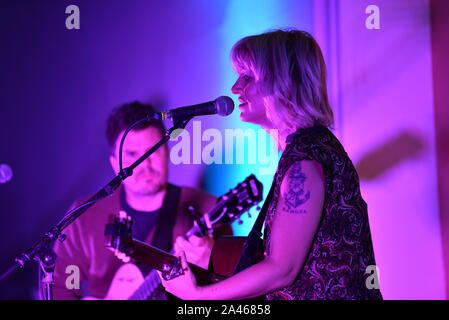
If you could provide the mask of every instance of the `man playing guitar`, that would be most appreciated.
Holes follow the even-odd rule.
[[[104,231],[110,214],[125,210],[134,222],[133,237],[166,251],[185,251],[189,262],[207,269],[214,240],[211,236],[201,237],[193,235],[187,239],[183,237],[194,223],[194,218],[184,209],[191,205],[200,213],[206,212],[216,204],[216,197],[193,188],[176,186],[168,183],[168,147],[164,145],[134,170],[134,172],[112,196],[100,201],[90,208],[64,231],[68,238],[63,242],[58,242],[55,247],[57,258],[54,276],[54,299],[78,299],[88,296],[104,299],[116,272],[123,264],[105,245]],[[106,134],[111,152],[109,161],[116,174],[119,170],[119,145],[124,132],[130,125],[154,111],[151,105],[135,102],[115,108],[108,119]],[[143,122],[128,134],[123,149],[123,166],[128,166],[160,140],[165,132],[162,121]],[[79,271],[79,285],[67,285],[67,279],[74,265]],[[228,226],[216,231],[214,235],[232,234],[231,228]],[[161,291],[148,298],[157,299],[166,299],[165,293]],[[83,203],[83,199],[73,205]],[[150,271],[143,269],[144,273]]]

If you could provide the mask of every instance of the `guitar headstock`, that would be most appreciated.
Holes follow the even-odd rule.
[[[188,237],[192,234],[203,234],[205,230],[210,229],[210,224],[214,229],[221,226],[229,224],[237,219],[255,205],[262,201],[263,193],[263,185],[258,181],[256,177],[252,174],[234,188],[230,190],[225,194],[219,198],[217,204],[208,212],[204,214],[204,217],[197,221],[195,225],[187,234]],[[193,210],[189,208],[190,213],[195,217],[195,214]]]
[[[222,203],[222,208],[220,212],[216,212],[212,215],[209,216],[210,220],[213,225],[220,223],[220,224],[225,223],[223,224],[231,223],[261,201],[263,196],[263,184],[252,174],[234,188],[228,191],[226,194],[219,198],[219,203]]]
[[[125,262],[129,262],[130,260],[129,255],[130,257],[131,251],[130,243],[132,243],[132,228],[133,222],[129,216],[123,211],[119,211],[119,213],[109,215],[109,221],[105,228],[105,246],[109,249],[114,252],[115,256]]]

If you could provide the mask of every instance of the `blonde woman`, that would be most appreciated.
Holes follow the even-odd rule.
[[[257,124],[267,130],[277,128],[278,144],[282,154],[273,182],[272,196],[266,199],[267,205],[264,240],[265,259],[219,283],[198,287],[194,276],[186,264],[185,255],[180,256],[186,270],[185,274],[175,279],[163,282],[166,290],[183,299],[244,299],[265,295],[267,299],[382,299],[380,291],[367,286],[367,268],[375,263],[366,205],[360,194],[358,175],[341,144],[329,129],[333,124],[333,114],[328,102],[326,80],[326,68],[319,46],[310,34],[296,30],[279,30],[244,38],[234,45],[231,55],[238,77],[232,89],[233,93],[239,95],[241,120]]]

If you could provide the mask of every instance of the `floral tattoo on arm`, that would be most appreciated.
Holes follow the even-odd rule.
[[[291,167],[288,174],[288,191],[282,194],[284,198],[285,204],[283,210],[293,214],[302,214],[306,213],[306,210],[301,208],[302,205],[307,202],[310,197],[310,190],[305,190],[304,184],[306,180],[306,175],[301,171],[301,162],[295,162]]]

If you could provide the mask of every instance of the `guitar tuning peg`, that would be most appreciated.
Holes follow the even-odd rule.
[[[237,208],[236,209],[240,211],[243,210],[243,207],[239,205],[235,207]]]
[[[253,217],[252,216],[250,212],[247,213],[249,218]]]
[[[171,269],[169,264],[165,263],[162,265],[162,270],[163,272],[167,272],[171,270],[169,269]]]
[[[228,215],[228,217],[233,218],[234,216],[235,215],[231,212],[229,212]]]
[[[244,223],[243,222],[240,218],[238,221],[239,226],[240,225]]]
[[[261,209],[260,205],[259,207],[258,205],[256,208],[257,211],[260,211]]]

